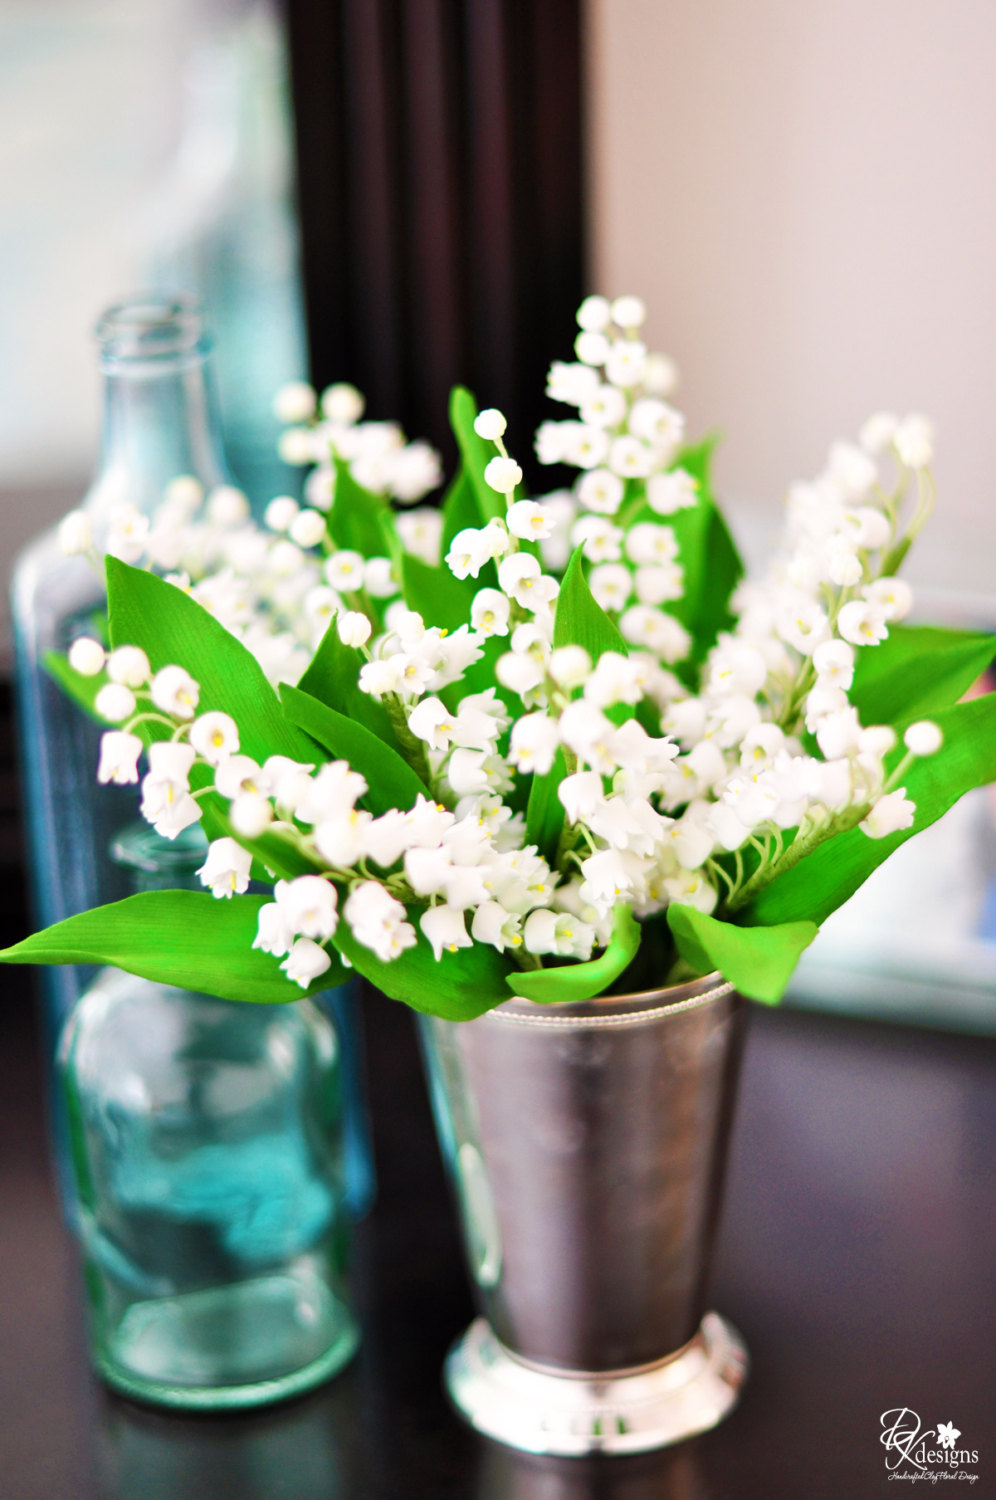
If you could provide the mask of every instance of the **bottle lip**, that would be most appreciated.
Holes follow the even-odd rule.
[[[154,361],[170,359],[195,351],[204,352],[210,347],[202,309],[196,299],[183,295],[148,293],[124,298],[105,310],[94,328],[103,361]]]
[[[172,841],[161,836],[145,822],[137,820],[118,831],[110,841],[109,854],[115,864],[142,874],[179,878],[193,875],[204,860],[209,844],[200,824],[195,824],[183,831]]]

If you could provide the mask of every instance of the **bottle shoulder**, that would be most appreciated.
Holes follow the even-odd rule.
[[[334,1071],[340,1057],[335,1028],[323,1010],[306,1000],[282,1006],[232,1002],[139,978],[114,968],[103,969],[79,1000],[64,1028],[59,1050],[61,1068],[93,1087],[114,1089],[114,1081],[137,1073],[151,1080],[177,1074],[242,1071],[268,1077],[273,1084],[290,1083],[303,1073]]]
[[[32,540],[15,559],[11,584],[11,598],[15,627],[20,630],[45,635],[50,632],[53,621],[72,618],[102,605],[106,596],[103,580],[89,560],[81,556],[67,556],[60,547],[57,528],[51,528]]]

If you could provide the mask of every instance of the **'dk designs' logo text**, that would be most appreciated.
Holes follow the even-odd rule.
[[[957,1447],[961,1432],[952,1422],[938,1422],[937,1427],[924,1429],[917,1414],[907,1407],[891,1409],[881,1415],[882,1432],[880,1440],[886,1449],[885,1463],[889,1479],[936,1483],[946,1480],[962,1480],[974,1484],[979,1475],[972,1471],[979,1461],[978,1450]]]

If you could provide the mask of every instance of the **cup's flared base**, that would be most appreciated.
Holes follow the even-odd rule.
[[[531,1453],[571,1456],[635,1453],[671,1445],[718,1425],[736,1403],[748,1369],[747,1350],[735,1329],[715,1312],[706,1313],[696,1337],[680,1352],[661,1362],[624,1372],[576,1373],[523,1363],[501,1344],[483,1319],[476,1320],[449,1353],[445,1367],[445,1385],[460,1414],[479,1432],[515,1448]]]

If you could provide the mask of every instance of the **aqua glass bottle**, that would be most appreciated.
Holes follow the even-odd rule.
[[[63,1032],[58,1065],[67,1105],[93,1362],[104,1381],[133,1398],[171,1407],[214,1410],[262,1405],[305,1390],[334,1375],[354,1353],[358,1335],[344,1289],[350,1222],[345,1200],[343,1078],[338,1036],[326,1012],[308,1000],[273,1006],[227,1001],[104,969],[81,996]],[[114,857],[137,889],[194,887],[205,850],[197,829],[168,845],[143,823],[114,840]]]
[[[22,775],[35,921],[40,927],[128,894],[127,879],[107,854],[113,834],[138,814],[138,788],[96,785],[100,730],[46,673],[44,662],[49,651],[64,651],[79,634],[101,634],[106,598],[102,576],[84,556],[65,556],[54,527],[30,544],[16,565],[12,591]],[[103,438],[96,477],[81,506],[89,518],[99,556],[113,509],[126,503],[149,515],[162,501],[166,484],[181,475],[192,475],[207,490],[232,482],[222,443],[214,379],[212,343],[199,307],[192,299],[150,296],[117,303],[101,317],[96,332],[104,390]],[[362,1039],[355,995],[346,987],[327,996],[346,1059],[348,1112],[347,1149],[349,1196],[354,1213],[366,1212],[374,1196],[374,1169],[362,1078]],[[80,965],[44,969],[41,980],[49,1058],[68,1015],[95,971]],[[51,1115],[52,1148],[70,1220],[76,1203],[67,1183],[66,1123],[59,1092],[53,1092]]]
[[[125,881],[106,853],[114,831],[136,815],[139,794],[136,787],[97,787],[96,776],[100,730],[56,685],[43,666],[48,651],[64,651],[79,634],[99,634],[106,600],[103,580],[87,557],[64,555],[55,527],[33,540],[17,562],[12,590],[21,757],[34,914],[40,927],[125,894]],[[211,367],[211,346],[197,305],[185,299],[147,298],[121,302],[105,312],[96,329],[104,391],[103,439],[96,477],[81,506],[89,518],[99,555],[114,507],[129,503],[147,515],[162,501],[164,486],[178,475],[191,474],[207,489],[230,480],[221,442]],[[45,1017],[50,1046],[93,970],[70,966],[44,971]],[[63,1124],[55,1110],[56,1159],[63,1164]]]

